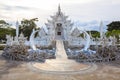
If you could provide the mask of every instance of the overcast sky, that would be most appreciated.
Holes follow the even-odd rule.
[[[0,0],[0,19],[3,19],[9,22],[13,23],[17,20],[19,21],[23,19],[24,18],[30,19],[31,18],[35,18],[35,17],[39,18],[39,22],[38,22],[40,26],[44,24],[50,17],[48,16],[55,14],[56,10],[57,12],[58,4],[60,3],[63,14],[64,12],[67,15],[69,15],[69,20],[70,18],[73,22],[80,21],[81,24],[84,23],[88,24],[92,22],[96,22],[95,24],[101,21],[102,20],[104,22],[116,21],[120,20],[120,0]]]

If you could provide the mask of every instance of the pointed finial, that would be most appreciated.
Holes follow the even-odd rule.
[[[101,21],[100,24],[101,28],[103,25],[103,21]]]
[[[59,3],[58,9],[58,13],[62,12],[61,11],[60,5]]]
[[[18,39],[19,33],[19,23],[20,22],[16,21],[16,35]]]
[[[16,27],[20,26],[19,25],[18,19],[16,22]]]
[[[104,33],[103,30],[103,20],[102,22],[101,20],[99,29],[100,33],[100,38],[102,39],[104,34],[102,33]]]

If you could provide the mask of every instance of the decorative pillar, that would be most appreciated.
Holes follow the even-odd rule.
[[[17,20],[16,25],[16,36],[18,39],[19,33],[19,22]]]
[[[100,33],[100,39],[103,39],[103,22],[101,21],[99,29]]]

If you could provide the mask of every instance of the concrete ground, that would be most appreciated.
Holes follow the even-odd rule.
[[[13,61],[8,61],[1,56],[0,57],[0,80],[120,80],[120,61],[116,61],[107,63],[98,63],[96,64],[98,68],[94,71],[92,71],[88,73],[85,73],[81,74],[83,73],[73,74],[57,74],[45,73],[34,71],[29,68],[27,64],[28,64],[27,62]],[[1,51],[0,51],[1,54],[3,52]]]
[[[63,41],[61,40],[57,40],[56,43],[56,59],[47,59],[44,63],[34,62],[30,62],[29,65],[28,65],[30,69],[35,71],[38,72],[48,73],[61,74],[68,74],[83,73],[93,71],[98,67],[94,64],[80,63],[79,63],[74,60],[71,60],[67,58],[67,56],[66,52],[64,48]]]
[[[88,71],[84,70],[83,70],[77,73],[73,74],[70,72],[68,72],[72,74],[69,74],[66,72],[63,74],[58,74],[60,73],[59,70],[61,71],[79,71],[80,69],[84,69],[85,66],[85,68],[91,65],[81,64],[83,63],[77,63],[74,61],[68,60],[66,55],[65,52],[64,47],[62,42],[58,41],[57,46],[56,60],[47,60],[46,63],[39,63],[31,64],[30,62],[14,61],[7,60],[5,59],[1,56],[2,52],[1,50],[0,53],[0,80],[120,80],[120,61],[109,62],[105,63],[96,63],[93,65],[97,65],[97,69],[95,66],[90,66],[92,67],[86,70]],[[47,71],[56,71],[55,73],[45,72]],[[33,69],[36,68],[38,69]],[[42,69],[43,71],[40,70]]]

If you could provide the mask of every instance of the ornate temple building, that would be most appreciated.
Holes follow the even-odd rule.
[[[65,16],[61,11],[61,9],[59,5],[58,8],[58,12],[56,12],[56,14],[52,16],[51,15],[51,20],[48,20],[48,23],[46,23],[46,26],[48,30],[49,35],[54,39],[58,39],[67,40],[69,36],[67,36],[71,34],[69,34],[70,32],[68,31],[70,31],[73,25],[73,23],[71,23],[71,20],[68,20],[68,16]]]
[[[99,42],[105,40],[103,39],[105,36],[103,32],[103,24],[101,21],[100,26],[100,39],[98,39],[99,43],[92,38],[91,34],[89,35],[84,29],[83,32],[80,28],[80,26],[76,26],[71,22],[72,21],[67,18],[69,17],[65,15],[61,10],[60,5],[58,6],[58,10],[54,15],[50,16],[52,18],[46,22],[48,23],[45,23],[45,26],[43,27],[38,31],[39,35],[34,39],[35,45],[39,46],[37,47],[42,46],[47,46],[52,45],[52,42],[57,40],[61,40],[66,41],[68,42],[68,46],[72,46],[74,47],[78,46],[79,47],[87,44],[92,45],[97,45],[95,44],[101,45],[101,42]],[[89,40],[88,37],[91,37],[90,41],[87,40]],[[81,33],[83,33],[82,35],[84,36],[80,36]],[[108,40],[106,41],[110,43]],[[88,42],[90,43],[87,43]]]
[[[49,17],[51,17],[51,20],[48,20],[48,22],[44,24],[47,26],[45,26],[40,29],[38,37],[35,38],[35,41],[37,45],[39,42],[39,45],[45,45],[43,46],[47,45],[46,46],[51,44],[51,41],[54,41],[60,39],[60,40],[69,41],[70,43],[71,37],[72,35],[70,34],[77,35],[78,33],[78,32],[77,28],[74,28],[73,30],[73,23],[71,22],[72,21],[67,18],[69,17],[64,14],[63,13],[61,10],[60,5],[58,6],[58,10],[55,15]],[[74,32],[76,33],[73,33]]]

